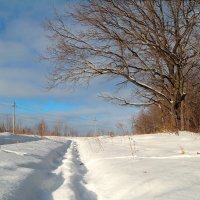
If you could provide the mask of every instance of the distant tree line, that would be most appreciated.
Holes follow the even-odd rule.
[[[38,124],[36,124],[34,128],[27,127],[20,124],[21,123],[16,123],[15,130],[15,134],[25,134],[30,135],[49,136],[73,136],[71,137],[79,136],[78,132],[74,129],[69,127],[69,126],[59,121],[55,123],[53,128],[48,128],[48,126],[45,120],[41,120]],[[12,133],[13,131],[13,126],[12,119],[8,117],[4,122],[0,122],[0,133],[3,132],[8,132]]]

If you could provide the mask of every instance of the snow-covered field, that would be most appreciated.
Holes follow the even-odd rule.
[[[94,138],[65,138],[54,137],[42,138],[34,136],[19,136],[7,133],[0,134],[0,200],[87,200],[200,200],[200,135],[183,132],[179,136],[172,134],[165,134],[112,137],[107,136]]]

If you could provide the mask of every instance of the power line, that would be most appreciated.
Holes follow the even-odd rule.
[[[11,107],[12,107],[12,104],[1,102],[0,101],[0,105]]]
[[[17,121],[18,122],[25,124],[32,124],[31,126],[40,121],[43,120],[49,124],[51,126],[55,124],[60,120],[64,123],[74,124],[79,123],[79,127],[90,127],[94,130],[94,134],[98,133],[97,132],[97,120],[98,121],[95,116],[93,119],[86,115],[78,116],[72,114],[72,115],[62,112],[54,113],[56,112],[50,112],[38,110],[36,105],[34,106],[36,109],[31,108],[33,107],[28,107],[21,104],[21,105],[15,102],[13,104],[2,102],[0,102],[0,105],[10,107],[13,109],[13,113],[2,113],[5,112],[11,112],[7,110],[9,109],[3,109],[3,112],[0,113],[0,115],[1,119],[6,120],[6,115],[10,120],[13,119],[11,122],[11,127],[13,127],[13,134],[16,130]],[[99,123],[98,128],[101,128],[101,123],[100,125]],[[31,123],[31,120],[33,120],[33,123]],[[106,128],[104,124],[103,128]],[[16,107],[17,109],[17,114],[16,111]],[[89,125],[88,121],[90,121]],[[106,126],[107,127],[109,128],[109,126]]]

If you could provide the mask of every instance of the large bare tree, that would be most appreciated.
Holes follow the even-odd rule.
[[[67,82],[71,82],[78,83],[91,80],[96,77],[104,75],[119,78],[119,84],[134,88],[135,93],[131,102],[126,97],[104,96],[108,100],[118,103],[122,105],[145,106],[155,104],[169,111],[173,117],[178,129],[184,129],[184,102],[188,92],[188,82],[193,88],[199,87],[200,79],[194,79],[195,75],[199,74],[200,32],[199,28],[200,16],[200,6],[198,0],[123,0],[89,0],[69,11],[65,11],[63,15],[56,13],[56,19],[47,22],[48,33],[53,42],[48,49],[49,53],[48,58],[56,64],[50,76],[50,81],[51,87]],[[69,22],[74,22],[74,27],[68,23]]]

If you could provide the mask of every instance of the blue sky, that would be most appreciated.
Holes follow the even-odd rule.
[[[39,55],[44,54],[45,50],[49,43],[42,25],[47,18],[53,18],[53,13],[55,8],[60,11],[65,7],[69,6],[70,1],[62,0],[0,0],[0,119],[12,115],[12,107],[10,106],[15,100],[17,105],[17,119],[24,125],[31,126],[35,126],[39,120],[44,119],[51,125],[58,120],[62,121],[82,133],[90,132],[94,131],[94,124],[93,120],[97,118],[97,130],[116,131],[116,125],[119,121],[129,126],[131,116],[138,112],[136,109],[122,107],[105,102],[97,97],[100,92],[109,92],[111,88],[104,80],[100,79],[93,81],[89,87],[81,86],[75,89],[63,88],[56,88],[50,91],[46,90],[48,73],[52,67],[51,63],[47,63],[39,61]]]

